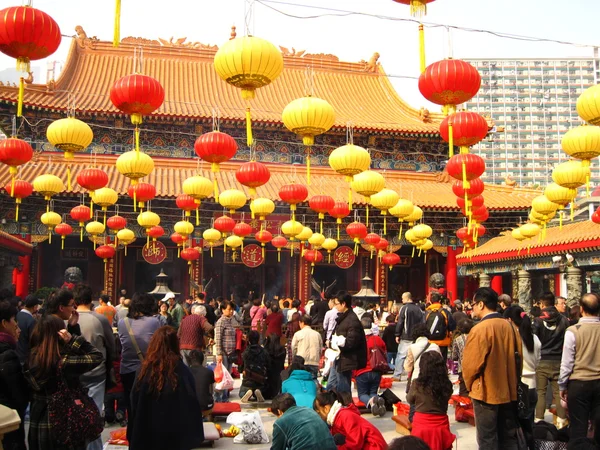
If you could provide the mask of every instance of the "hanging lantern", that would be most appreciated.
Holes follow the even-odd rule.
[[[185,248],[185,244],[189,236],[193,233],[194,229],[194,227],[190,222],[186,221],[180,221],[176,222],[173,229],[177,233],[184,239],[183,243]]]
[[[559,205],[559,215],[560,229],[562,229],[563,214],[562,209],[564,208],[575,199],[577,194],[577,190],[563,187],[555,183],[551,183],[544,189],[544,195],[552,202]]]
[[[137,221],[139,226],[143,228],[146,232],[147,236],[147,244],[149,244],[150,237],[147,232],[153,227],[160,225],[160,216],[152,211],[142,211],[137,217]]]
[[[181,249],[184,245],[187,238],[183,236],[177,232],[173,232],[170,237],[171,241],[177,245],[177,249],[178,251],[177,256],[180,257]]]
[[[400,198],[398,194],[394,191],[390,189],[384,189],[371,197],[371,202],[373,206],[381,211],[381,213],[384,217],[384,225],[383,230],[384,234],[387,234],[387,214],[390,209],[396,206]]]
[[[73,117],[67,117],[67,118],[56,120],[49,125],[46,132],[47,139],[54,147],[64,152],[64,156],[68,164],[67,166],[68,190],[71,190],[71,166],[70,162],[74,159],[74,153],[82,152],[90,145],[93,139],[93,132],[89,125],[84,122]]]
[[[49,174],[45,174],[37,177],[33,180],[33,186],[34,190],[44,197],[47,203],[46,212],[50,211],[49,210],[49,204],[52,196],[64,191],[65,187],[61,179],[54,175]]]
[[[555,203],[551,201],[544,195],[536,196],[532,201],[532,208],[536,211],[543,216],[543,220],[548,220],[549,216],[555,214],[559,206]]]
[[[584,167],[581,161],[574,160],[570,160],[557,165],[552,172],[552,180],[558,185],[564,188],[575,190],[586,183],[589,178],[590,168],[588,167]],[[575,202],[571,200],[571,221],[574,217],[574,210]],[[574,200],[575,196],[571,198]]]
[[[264,221],[268,215],[272,214],[275,209],[275,205],[273,201],[269,199],[265,198],[257,198],[251,203],[250,208],[252,214],[252,218],[258,216],[260,221]]]
[[[40,219],[43,225],[45,225],[48,229],[49,242],[51,245],[52,239],[51,240],[52,232],[55,228],[57,226],[63,221],[60,215],[52,211],[50,211],[43,214]]]
[[[128,246],[136,240],[135,233],[131,230],[126,228],[122,228],[124,229],[119,230],[116,235],[116,240],[117,238],[118,242],[124,246],[124,251],[126,257],[127,255],[127,250]]]
[[[101,207],[101,208],[104,213],[104,223],[106,223],[106,212],[109,206],[114,205],[118,200],[118,194],[113,189],[109,188],[102,188],[97,190],[96,190],[92,196],[92,199],[95,204]]]
[[[294,241],[294,238],[298,235],[303,231],[304,227],[301,223],[294,220],[284,222],[281,226],[282,233],[286,235],[290,241]]]
[[[466,102],[476,95],[480,87],[481,82],[481,78],[476,68],[470,64],[464,61],[455,59],[447,59],[430,64],[420,76],[418,84],[419,90],[424,97],[431,102],[439,105],[443,105],[447,113],[455,113],[455,106]]]
[[[370,257],[372,260],[373,256],[373,253],[376,248],[376,244],[381,240],[381,238],[378,234],[374,233],[370,233],[364,238],[364,242],[367,246],[370,253]]]
[[[587,195],[589,198],[590,165],[590,160],[600,155],[600,127],[583,125],[570,130],[563,136],[561,144],[563,150],[570,156],[581,160],[583,168],[587,169],[586,182],[586,189]]]
[[[290,204],[290,209],[292,212],[292,220],[295,221],[295,217],[296,205],[301,202],[305,201],[308,196],[308,191],[307,187],[301,184],[295,183],[291,183],[293,184],[282,185],[279,191],[279,196],[281,199],[283,201]]]
[[[470,185],[469,181],[481,177],[485,171],[485,161],[478,155],[468,153],[466,154],[461,153],[451,157],[446,166],[446,169],[449,175],[454,178],[462,181],[464,189],[468,189]]]
[[[88,190],[91,197],[94,194],[95,190],[105,187],[108,183],[108,174],[100,169],[93,167],[81,170],[77,176],[77,183],[83,188]],[[90,210],[93,215],[93,203],[90,199]]]
[[[468,153],[469,147],[477,144],[487,136],[489,127],[484,117],[479,114],[472,112],[462,111],[450,115],[444,119],[440,125],[440,134],[443,140],[449,143],[449,157],[454,156],[454,146],[460,146],[460,153]]]
[[[431,3],[436,0],[392,0],[405,5],[410,5],[410,12],[411,16],[420,18],[426,15],[427,11],[427,3]]]
[[[342,219],[348,216],[350,212],[347,202],[336,201],[333,207],[328,211],[330,216],[336,219],[337,229],[337,240],[341,239],[340,238],[340,224],[342,223]]]
[[[402,237],[402,226],[406,219],[411,217],[415,208],[412,202],[408,200],[400,198],[397,203],[393,207],[389,209],[389,213],[393,216],[398,218],[398,221],[400,224],[398,237]]]
[[[249,196],[251,200],[250,208],[252,208],[253,200],[257,196],[256,189],[257,188],[264,185],[270,180],[270,172],[266,165],[256,161],[251,161],[242,164],[236,171],[235,176],[239,183],[249,188]]]
[[[140,182],[134,185],[130,185],[128,189],[128,196],[134,200],[134,211],[137,211],[138,206],[142,212],[145,207],[145,203],[155,198],[156,194],[156,189],[154,185],[144,182]]]
[[[61,236],[61,250],[64,249],[64,243],[66,236],[67,236],[73,232],[73,228],[67,223],[61,223],[57,225],[56,225],[54,229],[55,233],[56,233]]]
[[[303,258],[311,263],[311,275],[314,271],[314,268],[315,264],[320,262],[323,260],[323,256],[321,252],[317,250],[313,249],[314,250],[309,250],[304,253]]]
[[[387,240],[382,238],[374,245],[377,250],[378,255],[380,259],[382,258],[385,253],[388,249],[389,243]]]
[[[470,180],[469,187],[464,189],[462,181],[455,181],[452,186],[453,193],[458,197],[464,198],[466,197],[468,199],[477,196],[482,195],[484,191],[485,186],[481,178],[475,178]]]
[[[321,248],[325,240],[325,236],[320,233],[313,233],[313,234],[308,240],[309,244],[311,245],[313,249],[317,249]]]
[[[189,275],[192,276],[193,262],[194,261],[198,260],[200,257],[200,253],[197,249],[192,247],[190,247],[183,249],[180,253],[180,257],[185,260],[186,260],[189,267]]]
[[[351,222],[346,228],[346,232],[353,240],[355,244],[354,251],[355,255],[359,254],[358,253],[358,246],[360,243],[360,241],[366,237],[368,233],[367,227],[363,224],[359,222]]]
[[[92,221],[85,225],[86,232],[92,237],[92,241],[94,242],[94,248],[96,248],[96,238],[104,233],[106,228],[104,224],[102,222],[96,221]]]
[[[186,194],[179,194],[176,199],[176,204],[178,208],[183,210],[185,214],[186,220],[191,216],[191,211],[196,210],[197,206],[195,199],[191,196]]]
[[[25,164],[31,160],[33,156],[33,149],[30,144],[20,139],[14,138],[9,138],[4,140],[0,141],[0,162],[9,166],[9,170],[13,183],[18,172],[18,167]],[[12,186],[9,192],[12,197]]]
[[[284,236],[279,235],[272,238],[271,243],[277,250],[277,257],[279,263],[280,261],[280,257],[282,247],[283,249],[287,244],[287,240]]]
[[[599,212],[600,206],[592,215],[591,219],[593,223],[598,224],[600,224],[600,210]]]
[[[352,182],[354,176],[369,169],[371,162],[371,158],[367,150],[361,147],[352,144],[348,144],[334,149],[329,157],[329,164],[334,171],[345,176],[348,183]],[[350,211],[352,208],[352,191],[349,187],[348,202],[348,207]]]
[[[226,238],[224,242],[225,248],[228,247],[232,248],[234,251],[238,248],[243,245],[243,241],[240,237],[235,235],[231,235]]]
[[[576,107],[579,116],[585,121],[596,126],[600,125],[600,85],[596,84],[584,90],[582,94],[578,97]]]
[[[233,229],[234,234],[242,239],[242,251],[243,249],[243,244],[244,238],[251,234],[252,232],[252,226],[247,223],[243,222],[238,222]]]
[[[290,131],[302,137],[305,148],[306,155],[307,177],[307,184],[310,185],[310,166],[311,148],[314,144],[314,137],[327,132],[335,124],[335,115],[333,107],[325,100],[311,96],[307,96],[294,100],[285,107],[282,116],[283,123]]]
[[[259,242],[261,243],[262,250],[262,254],[263,260],[265,257],[265,247],[266,243],[270,242],[273,238],[272,234],[269,231],[262,229],[255,234],[255,239]]]
[[[23,180],[15,179],[14,182],[9,182],[4,188],[11,197],[15,198],[16,211],[15,215],[15,219],[18,223],[19,217],[19,206],[22,202],[22,199],[27,197],[31,195],[33,191],[33,185]]]
[[[159,108],[164,103],[165,92],[160,82],[149,76],[137,74],[127,75],[117,80],[110,89],[110,99],[114,106],[122,112],[131,116],[131,123],[137,126],[142,123],[142,116],[151,114]],[[139,141],[136,145],[136,150],[139,150]]]
[[[246,195],[240,190],[234,189],[230,189],[222,192],[218,200],[221,205],[225,209],[229,210],[230,214],[234,214],[236,210],[241,208],[245,205],[246,201]]]
[[[364,196],[366,201],[366,225],[369,226],[369,205],[371,201],[371,196],[375,195],[383,190],[385,186],[385,182],[384,178],[380,173],[370,170],[366,170],[355,176],[351,184],[352,189],[359,194]]]
[[[312,236],[314,234],[312,230],[308,227],[304,226],[302,232],[301,232],[295,237],[300,241],[301,247],[301,256],[303,256],[305,249],[305,244]]]
[[[153,246],[154,244],[158,238],[162,237],[165,233],[165,231],[162,226],[158,225],[156,225],[146,230],[147,235],[151,238],[152,238]]]
[[[253,142],[251,123],[250,101],[255,97],[255,90],[269,84],[280,75],[283,69],[283,57],[280,51],[271,43],[263,39],[252,36],[238,37],[234,37],[221,46],[215,55],[214,67],[219,77],[223,80],[237,88],[241,89],[242,98],[247,102],[246,115],[247,141],[248,148],[252,146]]]
[[[422,209],[414,204],[412,213],[408,216],[404,217],[404,222],[407,222],[409,226],[412,226],[417,222],[422,219],[423,213]]]
[[[433,248],[433,243],[431,240],[427,239],[426,239],[424,244],[422,244],[419,248],[420,252],[423,251],[424,253],[424,262],[426,265],[427,261],[427,252]]]
[[[400,261],[400,256],[395,253],[388,253],[383,256],[382,260],[383,264],[388,265],[390,271],[392,270],[393,266],[399,263]]]
[[[216,173],[220,172],[220,163],[228,161],[237,153],[238,146],[234,138],[227,134],[219,131],[214,131],[205,133],[198,137],[195,142],[194,147],[196,154],[203,160],[211,163],[211,171],[213,174],[213,187],[215,200],[219,201],[219,194],[218,183]]]
[[[193,176],[188,178],[183,182],[182,187],[184,193],[193,197],[196,203],[196,226],[200,226],[199,208],[201,204],[201,201],[209,197],[213,192],[213,186],[209,179],[202,176]]]
[[[414,235],[416,239],[420,240],[424,240],[429,238],[430,237],[431,237],[433,231],[431,227],[427,225],[423,224],[417,224],[419,225],[415,225],[412,229]]]
[[[486,206],[485,205],[473,210],[472,213],[472,217],[473,221],[477,223],[481,223],[487,221],[489,217],[489,212]]]
[[[0,36],[0,52],[17,60],[17,72],[30,72],[30,61],[43,59],[53,54],[58,48],[61,42],[61,34],[59,26],[54,19],[47,14],[30,6],[19,6],[6,8],[0,11],[0,28],[2,32]],[[23,77],[21,77],[19,87],[17,113],[18,118],[22,116],[22,106],[25,86]]]
[[[318,217],[320,225],[320,233],[324,232],[323,231],[323,221],[325,213],[332,209],[335,204],[335,200],[331,196],[325,195],[314,195],[309,200],[309,208],[314,211],[318,213]]]
[[[104,270],[106,273],[107,260],[114,257],[116,250],[114,249],[116,248],[111,245],[104,245],[97,247],[95,250],[96,255],[104,261]]]
[[[115,215],[108,218],[106,222],[106,226],[115,234],[118,234],[118,231],[125,228],[127,225],[127,221],[123,216]],[[115,242],[115,247],[119,246],[118,245],[118,236]]]
[[[150,156],[142,152],[134,151],[129,151],[120,155],[117,159],[115,164],[118,171],[127,178],[131,179],[131,184],[134,186],[138,185],[139,179],[149,175],[154,169],[154,161]],[[134,212],[136,207],[137,197],[137,190],[133,188]]]
[[[456,199],[457,206],[461,209],[464,215],[469,216],[471,215],[471,210],[479,208],[484,205],[485,201],[483,196],[479,195],[474,197],[470,199],[465,202],[464,198],[460,198],[460,197]]]
[[[540,233],[541,229],[539,225],[531,223],[526,223],[520,227],[520,231],[522,235],[523,236],[527,239],[530,239],[536,236]],[[531,246],[529,243],[528,248],[528,254]]]
[[[213,224],[214,228],[221,232],[223,235],[223,237],[227,237],[233,230],[236,224],[235,220],[228,216],[223,215],[215,219]]]
[[[211,259],[213,256],[213,248],[218,245],[220,240],[221,240],[222,236],[220,231],[214,228],[209,228],[203,232],[203,239],[206,245],[210,246],[210,253]]]

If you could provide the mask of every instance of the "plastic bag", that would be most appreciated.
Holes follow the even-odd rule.
[[[233,443],[264,444],[269,443],[269,438],[266,432],[259,413],[257,410],[253,412],[236,412],[232,413],[227,417],[226,422],[239,428],[242,431],[233,439]]]
[[[222,381],[223,377],[223,372],[224,368],[221,362],[218,362],[214,371],[214,378],[216,383],[218,383]]]
[[[127,436],[126,438],[127,427],[123,427],[116,430],[110,432],[110,437],[108,441],[107,440],[108,444],[119,445],[128,445]]]
[[[215,390],[228,390],[233,389],[234,383],[233,379],[231,375],[227,369],[220,362],[215,370],[215,381],[217,378],[217,372],[220,368],[222,372],[221,380],[215,384]]]

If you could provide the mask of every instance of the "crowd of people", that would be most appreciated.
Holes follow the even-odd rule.
[[[100,434],[105,423],[126,426],[130,449],[193,449],[205,440],[199,421],[210,416],[214,403],[230,401],[231,389],[222,385],[223,372],[242,378],[238,394],[242,403],[271,401],[271,411],[277,418],[273,427],[272,449],[336,448],[357,449],[414,448],[451,449],[455,440],[448,418],[448,403],[453,394],[452,371],[458,375],[458,394],[472,401],[479,449],[535,449],[534,437],[541,429],[553,431],[544,420],[548,408],[556,415],[556,432],[567,437],[569,448],[592,448],[600,442],[600,354],[595,350],[600,338],[600,298],[594,293],[583,294],[576,311],[551,293],[544,293],[527,313],[506,295],[499,296],[490,288],[479,288],[471,301],[452,303],[440,293],[432,292],[426,302],[415,302],[407,291],[398,304],[365,304],[343,290],[330,299],[312,299],[304,305],[299,300],[277,299],[268,303],[252,297],[241,305],[219,298],[208,301],[202,292],[179,303],[172,294],[160,300],[146,293],[120,298],[115,308],[104,294],[94,309],[92,289],[82,283],[71,289],[56,290],[43,302],[30,294],[23,302],[6,291],[0,292],[0,403],[16,410],[23,421],[19,429],[4,436],[4,449],[102,449]],[[412,435],[387,443],[378,428],[359,414],[358,405],[377,417],[385,416],[394,402],[380,388],[382,376],[390,371],[395,381],[405,381]],[[24,425],[27,414],[30,422],[27,437]],[[353,380],[358,400],[353,399]]]

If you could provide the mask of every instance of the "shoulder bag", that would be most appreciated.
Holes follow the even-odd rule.
[[[131,324],[128,317],[125,317],[124,321],[127,328],[128,333],[131,339],[132,343],[133,346],[136,351],[139,360],[143,362],[144,358],[144,356],[139,346],[138,345],[132,330]]]
[[[515,350],[514,353],[516,368],[517,394],[517,415],[519,419],[526,419],[529,411],[529,389],[528,385],[522,382],[521,377],[522,366],[521,365],[521,356],[518,351],[518,343],[516,333],[512,324],[510,324],[513,333]]]
[[[387,373],[390,369],[387,360],[387,356],[380,347],[375,345],[371,350],[369,362],[372,371],[376,372]]]

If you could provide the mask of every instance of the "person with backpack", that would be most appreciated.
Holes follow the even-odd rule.
[[[354,372],[359,399],[364,403],[374,416],[384,417],[386,410],[385,400],[377,394],[379,389],[382,376],[384,370],[389,369],[387,362],[387,353],[385,344],[380,337],[372,334],[373,319],[364,315],[361,321],[367,340],[367,363],[365,367]]]
[[[432,293],[430,297],[431,303],[426,309],[425,323],[431,335],[430,340],[432,344],[437,344],[445,361],[448,355],[448,349],[452,341],[451,336],[451,332],[455,330],[456,324],[452,315],[443,305],[447,303],[447,299],[438,293]]]
[[[395,369],[393,375],[394,381],[401,381],[401,376],[403,372],[404,362],[407,355],[408,349],[413,342],[413,334],[416,326],[424,322],[424,315],[419,306],[413,302],[412,295],[409,291],[402,294],[402,301],[403,305],[400,311],[395,329],[396,342],[399,344],[395,361]]]

